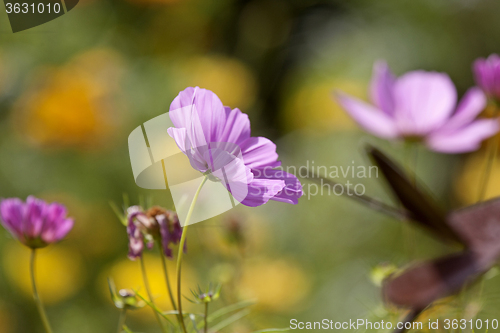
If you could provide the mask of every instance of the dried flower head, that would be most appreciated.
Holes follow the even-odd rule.
[[[154,245],[154,241],[158,241],[162,248],[165,256],[172,258],[172,253],[171,244],[178,244],[182,234],[182,230],[176,213],[157,206],[152,207],[145,212],[140,206],[133,206],[128,208],[128,218],[127,230],[129,238],[129,257],[132,261],[141,256],[144,248],[144,242],[150,250]]]

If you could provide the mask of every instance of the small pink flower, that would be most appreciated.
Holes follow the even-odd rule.
[[[380,137],[390,139],[402,139],[422,141],[429,149],[444,153],[462,153],[477,150],[483,140],[496,134],[500,130],[498,119],[475,119],[485,107],[487,102],[484,93],[477,87],[469,89],[457,106],[457,93],[454,85],[448,76],[443,73],[420,71],[409,72],[398,78],[392,74],[386,63],[375,63],[370,92],[372,105],[342,93],[336,93],[337,99],[342,106],[359,125],[369,132]]]
[[[51,243],[57,242],[64,238],[72,228],[74,223],[73,219],[67,217],[67,212],[65,206],[57,203],[53,203],[49,204],[30,195],[25,202],[17,198],[13,198],[3,199],[0,204],[0,208],[1,224],[15,237],[22,243],[31,248],[39,248],[44,247]]]
[[[486,59],[480,58],[475,61],[473,65],[473,70],[477,84],[487,95],[496,100],[500,100],[500,57],[496,54],[492,54]]]

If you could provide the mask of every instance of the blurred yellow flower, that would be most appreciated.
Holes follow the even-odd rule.
[[[257,299],[257,306],[271,311],[282,312],[300,309],[300,304],[310,292],[310,281],[305,273],[298,265],[293,262],[284,260],[270,260],[258,259],[247,262],[243,268],[240,290],[241,297],[245,299]]]
[[[147,293],[144,286],[139,260],[133,261],[128,259],[124,259],[117,262],[103,272],[98,280],[99,288],[102,292],[104,297],[112,304],[107,283],[107,278],[110,277],[114,280],[117,289],[133,289],[148,300]],[[170,301],[166,287],[161,260],[159,257],[151,254],[144,254],[148,278],[155,303],[159,308],[165,311],[173,310]],[[182,294],[188,297],[192,295],[190,290],[197,287],[198,282],[192,269],[184,262],[182,268]],[[150,321],[154,318],[151,308],[147,306],[139,310],[129,313],[139,319]],[[176,291],[176,271],[175,262],[171,260],[167,260],[168,271],[172,289]],[[189,302],[183,298],[183,308],[187,311],[192,311],[189,309],[197,309],[196,305]]]
[[[85,272],[80,254],[69,248],[59,244],[38,250],[36,268],[36,276],[39,292],[44,303],[49,304],[54,304],[67,299],[79,291],[83,285],[85,278]],[[15,242],[11,242],[5,247],[4,252],[3,264],[7,279],[29,298],[32,294],[32,289],[29,270],[30,250],[20,245]]]
[[[232,215],[228,215],[223,218],[216,218],[217,227],[204,229],[204,237],[200,237],[200,242],[202,242],[205,248],[228,257],[238,257],[242,254],[246,255],[255,254],[271,244],[268,222],[265,216],[253,213],[242,207],[238,207],[232,213]],[[235,242],[230,239],[231,227],[229,223],[232,218],[239,224],[239,231],[241,238],[239,242]]]
[[[477,202],[479,197],[481,178],[486,169],[487,157],[488,159],[486,150],[481,150],[470,156],[466,161],[462,171],[456,184],[455,190],[460,201],[465,205],[473,204]],[[500,163],[496,162],[492,167],[485,193],[485,199],[489,199],[500,196]],[[499,158],[497,155],[497,161]]]
[[[223,104],[232,108],[238,108],[245,112],[247,108],[251,106],[254,101],[257,89],[255,80],[251,71],[240,61],[236,59],[220,56],[191,57],[179,66],[179,81],[176,89],[180,91],[187,86],[197,86],[208,89],[212,91],[219,96]]]
[[[121,62],[119,56],[108,50],[93,50],[80,55],[62,67],[45,69],[20,98],[16,104],[14,118],[18,131],[33,142],[39,145],[61,147],[90,147],[101,146],[105,141],[109,141],[110,137],[117,125],[117,118],[112,116],[116,108],[114,96],[121,73]]]
[[[341,80],[330,81],[320,80],[316,80],[306,83],[300,87],[287,98],[282,112],[282,116],[287,130],[291,130],[307,128],[330,130],[343,130],[356,128],[356,124],[333,98],[333,93],[336,89],[340,89],[345,92],[351,95],[362,98],[365,96],[366,85],[358,82]]]

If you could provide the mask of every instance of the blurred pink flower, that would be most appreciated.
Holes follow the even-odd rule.
[[[65,206],[57,203],[53,203],[49,204],[30,195],[25,202],[17,198],[13,198],[3,199],[0,204],[0,208],[1,224],[14,236],[22,243],[31,248],[40,248],[63,239],[72,228],[74,223],[73,219],[67,217],[67,212]]]
[[[475,61],[473,65],[473,70],[477,84],[485,93],[496,100],[500,100],[500,57],[496,54],[492,54],[486,59],[480,58]]]
[[[379,62],[374,65],[374,70],[370,90],[372,105],[340,92],[336,94],[337,99],[342,106],[359,125],[369,132],[382,138],[393,139],[399,138],[416,141],[422,141],[429,149],[444,153],[462,153],[477,150],[483,140],[496,134],[499,130],[498,119],[475,119],[486,106],[486,98],[483,92],[477,87],[470,88],[457,106],[457,95],[455,87],[448,75],[443,73],[420,71],[411,71],[398,78],[393,75],[385,62]]]

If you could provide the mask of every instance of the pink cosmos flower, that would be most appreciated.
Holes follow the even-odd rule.
[[[457,106],[457,93],[454,85],[448,76],[443,73],[420,71],[409,72],[398,78],[392,74],[386,63],[381,62],[375,64],[370,90],[372,105],[342,93],[337,93],[337,99],[342,106],[359,125],[369,132],[382,138],[393,139],[399,138],[422,141],[429,149],[444,153],[462,153],[477,150],[483,140],[495,134],[499,131],[498,119],[475,119],[486,106],[486,98],[483,92],[477,87],[469,89]]]
[[[190,87],[179,93],[171,104],[169,115],[175,127],[168,128],[168,133],[174,140],[183,153],[187,155],[193,168],[208,176],[210,180],[221,182],[239,202],[245,205],[254,207],[264,204],[270,200],[280,201],[286,203],[297,204],[299,198],[302,194],[302,185],[295,176],[275,168],[281,165],[276,152],[276,145],[271,141],[263,137],[251,137],[250,122],[247,115],[236,109],[224,107],[217,95],[208,90]]]
[[[481,58],[476,60],[473,65],[473,70],[475,77],[476,82],[479,87],[489,96],[497,100],[500,100],[500,57],[496,54],[491,54],[487,59]]]
[[[0,204],[0,208],[1,224],[15,237],[22,243],[31,248],[39,248],[44,247],[51,243],[57,242],[64,238],[72,228],[74,223],[73,219],[67,217],[67,212],[65,206],[57,203],[53,203],[49,204],[30,195],[25,202],[17,198],[13,198],[3,199]]]

